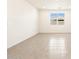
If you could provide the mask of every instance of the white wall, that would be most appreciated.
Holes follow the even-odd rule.
[[[70,10],[64,10],[59,11],[55,10],[40,10],[40,33],[70,33],[71,31],[71,22],[70,24],[71,20],[70,18],[71,18],[70,14]],[[50,22],[50,17],[49,19],[50,13],[57,12],[62,12],[63,11],[65,14],[65,24],[63,25],[51,25]]]
[[[16,44],[17,44],[22,41],[38,33],[38,25],[39,27],[38,22],[38,12],[33,6],[26,2],[26,0],[10,0],[6,1],[9,3],[7,3],[8,5],[7,10],[8,8],[8,33],[7,31],[8,35],[8,36],[7,40],[8,38],[7,47],[9,48],[15,45]]]

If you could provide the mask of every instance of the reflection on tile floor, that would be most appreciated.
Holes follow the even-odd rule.
[[[71,42],[70,37],[71,39],[70,34],[39,34],[35,36],[22,42],[15,46],[9,49],[8,50],[8,59],[70,59],[70,43],[71,45],[70,40]]]

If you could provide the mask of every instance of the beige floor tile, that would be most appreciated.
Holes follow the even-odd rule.
[[[71,38],[70,34],[39,34],[35,36],[22,42],[17,45],[12,47],[13,48],[9,48],[7,52],[8,52],[8,57],[7,55],[8,59],[70,59],[70,52],[71,46],[70,48],[71,44],[70,46],[71,42]]]

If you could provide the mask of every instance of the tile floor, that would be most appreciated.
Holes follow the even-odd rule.
[[[7,54],[7,59],[70,59],[70,55],[71,51],[70,52],[71,48],[71,44],[70,46],[71,42],[71,35],[69,34],[39,34],[35,36],[20,43],[15,46],[12,47],[8,49],[7,53],[8,55]]]

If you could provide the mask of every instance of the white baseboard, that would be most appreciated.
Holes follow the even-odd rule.
[[[35,33],[32,35],[25,38],[27,39],[23,39],[17,42],[16,42],[8,47],[6,48],[8,49],[14,46],[15,46],[20,43],[24,41],[25,40],[29,39],[37,35],[39,33]]]

